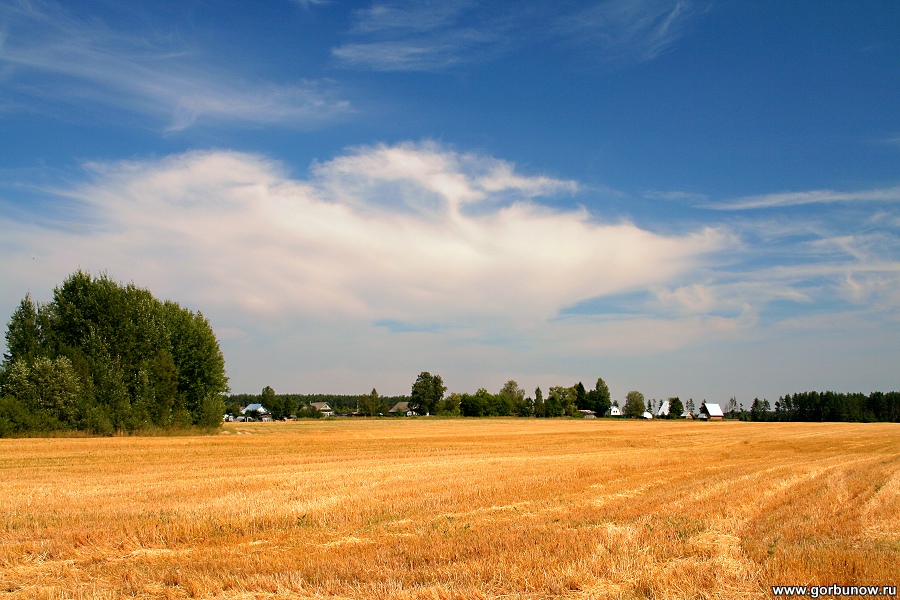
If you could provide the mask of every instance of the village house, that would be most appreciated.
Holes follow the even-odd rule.
[[[326,402],[313,402],[309,404],[321,413],[326,417],[334,416],[334,411],[332,407]]]
[[[666,401],[662,401],[656,413],[656,417],[668,417],[670,412],[670,403],[667,399]]]
[[[240,411],[245,420],[256,419],[263,421],[271,421],[273,420],[270,412],[261,404],[255,403],[248,405]]]
[[[708,403],[704,402],[700,407],[699,412],[699,418],[703,420],[724,420],[724,414],[719,404],[715,403]]]
[[[401,401],[396,403],[388,412],[394,415],[404,415],[408,417],[415,416],[418,414],[409,408],[409,402],[405,401]]]

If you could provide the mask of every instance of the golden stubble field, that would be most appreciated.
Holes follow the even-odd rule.
[[[226,425],[219,436],[0,440],[0,598],[23,598],[769,598],[771,584],[897,584],[900,571],[900,426],[888,424],[812,424],[647,422],[514,419],[480,420],[397,419]]]

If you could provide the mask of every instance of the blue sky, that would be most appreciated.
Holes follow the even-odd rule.
[[[333,2],[325,0],[107,2],[0,0],[0,312],[9,316],[27,291],[43,302],[68,274],[79,268],[133,282],[206,314],[220,338],[234,392],[257,392],[267,384],[280,392],[405,393],[422,370],[441,374],[451,391],[497,390],[511,377],[530,390],[604,378],[620,401],[631,388],[650,396],[744,401],[810,389],[863,391],[900,389],[900,17],[897,2],[771,2],[636,0],[568,2]]]

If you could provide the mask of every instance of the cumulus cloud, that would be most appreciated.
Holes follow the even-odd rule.
[[[671,357],[687,345],[765,339],[767,330],[812,327],[828,313],[833,329],[871,331],[870,322],[895,323],[900,302],[900,273],[896,237],[889,218],[861,218],[858,232],[844,218],[831,229],[821,222],[814,231],[800,221],[787,228],[700,226],[661,234],[625,221],[603,222],[584,209],[561,208],[586,191],[576,182],[521,171],[507,161],[426,142],[359,147],[311,166],[305,177],[294,176],[280,163],[264,156],[228,151],[193,152],[156,159],[84,165],[88,175],[82,182],[59,187],[30,209],[6,210],[0,215],[1,301],[8,315],[26,291],[45,301],[54,285],[79,267],[133,282],[208,314],[222,338],[232,378],[242,391],[287,381],[291,389],[349,391],[377,386],[398,393],[397,383],[422,369],[438,369],[464,389],[496,385],[503,374],[530,373],[520,384],[543,385],[538,376],[596,369],[597,363],[661,353]]]
[[[218,151],[188,153],[159,160],[88,165],[92,181],[64,192],[81,206],[86,219],[77,227],[24,231],[9,221],[3,223],[4,238],[27,254],[28,247],[39,246],[45,259],[67,272],[81,266],[133,278],[149,286],[189,295],[199,305],[229,306],[266,318],[307,317],[389,323],[422,323],[478,331],[484,322],[505,333],[552,319],[562,307],[584,298],[662,283],[688,271],[726,242],[726,232],[708,227],[679,236],[662,236],[626,223],[597,223],[584,210],[558,210],[533,201],[536,197],[575,193],[575,182],[518,173],[512,164],[489,157],[457,153],[427,143],[366,147],[313,166],[307,179],[290,178],[280,164],[260,156]]]

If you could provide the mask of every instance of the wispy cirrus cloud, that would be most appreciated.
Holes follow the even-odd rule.
[[[329,0],[291,0],[292,2],[301,6],[306,9],[310,9],[315,6],[326,5],[331,1]]]
[[[599,48],[600,52],[590,51],[593,57],[603,62],[630,63],[649,61],[669,50],[686,32],[690,23],[705,9],[691,0],[609,0],[593,3],[586,8],[525,2],[504,7],[486,6],[467,1],[441,2],[379,1],[368,8],[357,11],[346,43],[332,49],[333,56],[346,66],[383,71],[434,71],[469,62],[487,59],[534,43],[553,44],[575,41],[583,47]]]
[[[477,5],[468,1],[428,2],[377,2],[369,8],[356,11],[348,42],[332,49],[333,56],[345,65],[382,71],[428,71],[439,70],[472,60],[474,56],[489,53],[504,40],[504,24],[494,19],[479,22],[471,20],[472,13],[482,15]]]
[[[724,202],[704,204],[703,207],[718,210],[748,210],[818,204],[867,202],[900,202],[900,186],[890,188],[878,188],[852,192],[823,189],[797,192],[784,192],[743,197]]]
[[[688,0],[606,0],[574,13],[562,16],[557,21],[556,28],[559,33],[574,40],[595,45],[602,51],[594,57],[606,62],[647,62],[670,50],[685,33],[689,24],[706,9],[700,3]]]
[[[213,65],[197,51],[167,35],[140,36],[114,30],[100,22],[76,18],[60,6],[47,2],[0,3],[0,18],[4,25],[4,38],[0,47],[0,67],[4,73],[3,86],[25,100],[81,106],[104,106],[139,114],[161,121],[169,131],[180,131],[201,120],[251,124],[284,124],[304,127],[335,119],[351,111],[351,106],[324,83],[302,80],[287,84],[242,77]]]

